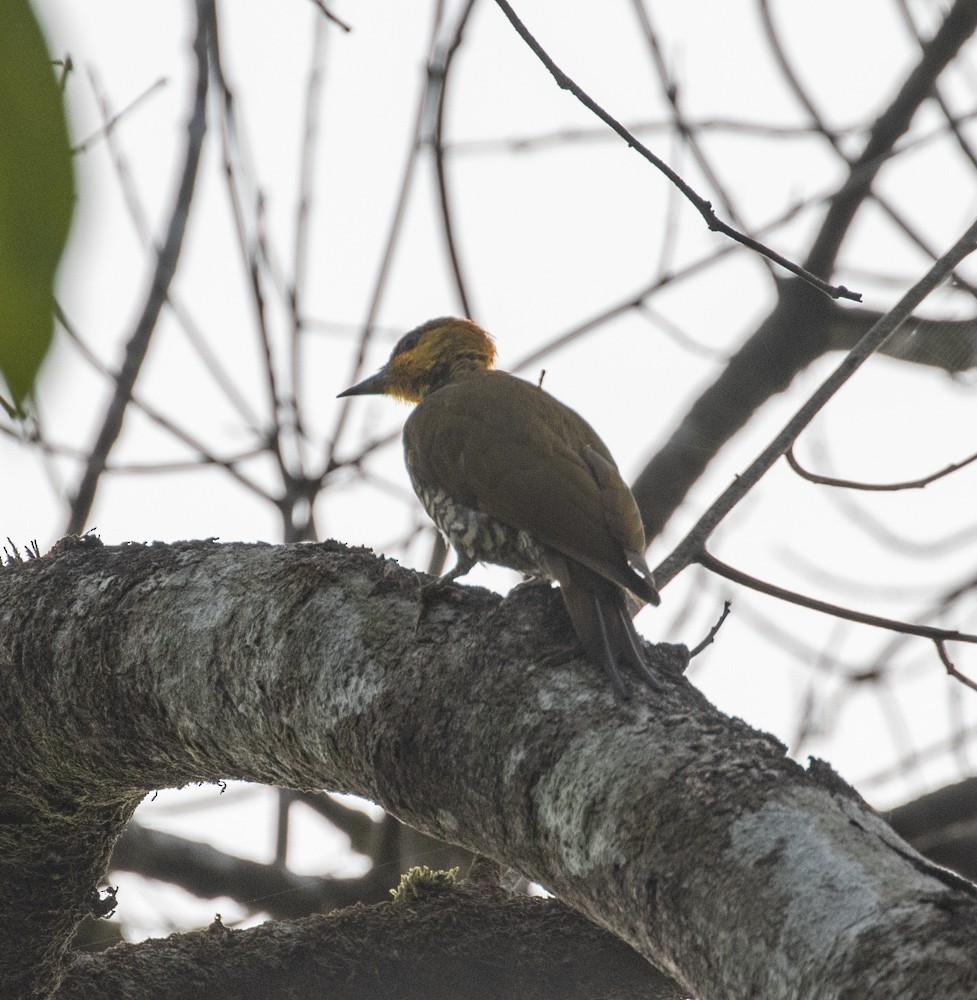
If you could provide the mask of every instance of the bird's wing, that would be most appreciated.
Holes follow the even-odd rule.
[[[539,541],[628,588],[635,589],[636,575],[629,564],[629,554],[643,552],[644,536],[640,517],[630,491],[620,476],[608,450],[594,431],[577,413],[529,383],[502,372],[479,372],[430,394],[411,414],[404,431],[405,448],[416,475],[424,482],[512,527],[522,528]],[[635,591],[644,597],[644,587]]]

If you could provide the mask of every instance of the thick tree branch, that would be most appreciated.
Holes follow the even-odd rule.
[[[792,444],[826,403],[870,356],[910,318],[911,314],[960,262],[977,249],[977,221],[974,221],[953,247],[945,253],[915,285],[907,291],[896,305],[870,328],[834,371],[824,381],[750,465],[720,496],[701,517],[669,557],[655,569],[655,577],[661,587],[692,562],[698,561],[707,540],[733,507],[738,504]],[[635,488],[636,497],[647,472],[646,468]]]
[[[890,155],[897,141],[908,129],[921,104],[933,95],[935,81],[977,29],[977,5],[971,0],[957,0],[931,40],[923,46],[920,59],[890,104],[872,126],[868,141],[859,157],[852,163],[849,178],[832,200],[823,224],[805,262],[805,266],[815,273],[823,276],[832,274],[838,253],[859,208],[869,193],[877,173]]]
[[[272,547],[203,543],[105,548],[90,539],[63,542],[53,554],[0,572],[0,774],[5,821],[0,827],[0,992],[19,996],[52,985],[63,970],[67,936],[90,902],[113,840],[145,790],[225,777],[302,789],[325,787],[365,795],[418,829],[489,856],[538,881],[700,996],[803,1000],[835,995],[919,996],[920,983],[939,984],[941,998],[971,998],[977,973],[971,942],[977,930],[977,895],[919,857],[825,768],[804,772],[774,740],[716,712],[681,675],[685,651],[671,646],[650,650],[660,672],[673,678],[660,696],[636,685],[630,702],[619,704],[595,669],[581,658],[553,666],[553,652],[569,639],[558,595],[544,588],[524,588],[505,601],[474,588],[449,587],[433,604],[416,635],[416,578],[392,563],[331,544]],[[71,859],[52,871],[51,857]]]
[[[846,311],[797,280],[778,281],[778,300],[773,310],[735,354],[717,380],[701,394],[664,447],[648,463],[637,478],[633,487],[650,541],[656,537],[718,452],[771,396],[786,389],[795,376],[836,344],[835,329],[847,327]],[[888,107],[878,116],[862,154],[852,163],[848,179],[834,197],[805,262],[805,268],[829,279],[840,247],[881,166],[931,90],[932,83],[977,27],[977,6],[970,0],[958,0],[934,38],[926,45],[918,63]]]
[[[962,374],[977,369],[977,318],[957,319],[931,319],[923,317],[915,317],[880,347],[879,353],[896,359],[937,368],[952,375]],[[829,330],[830,339],[829,350],[850,350],[871,326],[880,319],[882,314],[874,310],[849,308],[835,310]]]
[[[408,1000],[461,996],[468,1000],[506,1000],[515,996],[542,1000],[681,1000],[682,992],[628,947],[553,900],[508,896],[486,885],[466,883],[371,907],[361,907],[285,924],[270,922],[251,930],[231,931],[216,923],[204,931],[119,947],[75,961],[56,1000],[235,1000],[321,1000],[325,997],[359,1000],[388,996]]]
[[[939,63],[944,58],[948,61],[957,53],[945,51],[965,43],[967,35],[956,35],[967,15],[967,0],[960,4],[941,32],[940,42],[927,53],[927,44],[919,41],[925,57],[894,102],[873,124],[867,146],[858,158],[850,156],[841,140],[843,135],[828,124],[816,106],[813,96],[803,84],[788,57],[774,24],[768,0],[761,0],[759,6],[762,22],[774,57],[788,87],[810,116],[813,129],[824,137],[849,171],[849,176],[839,198],[863,186],[865,197],[871,197],[881,210],[912,243],[933,259],[939,255],[931,249],[924,235],[884,193],[870,189],[872,179],[887,160],[908,148],[906,143],[898,152],[894,146],[907,127],[916,106],[928,96],[939,94],[936,88],[926,87],[926,78],[932,74],[934,79],[944,67]],[[830,228],[823,226],[818,240],[835,239],[839,248],[860,201],[857,197],[849,201],[847,222],[843,215],[836,215]],[[835,236],[830,235],[835,228],[840,230]]]

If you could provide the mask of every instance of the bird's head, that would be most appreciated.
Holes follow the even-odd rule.
[[[342,392],[339,397],[370,394],[385,394],[409,402],[418,402],[435,389],[455,380],[466,371],[485,370],[493,367],[496,351],[494,342],[487,332],[470,320],[443,316],[425,323],[404,335],[395,346],[387,363],[375,374]]]

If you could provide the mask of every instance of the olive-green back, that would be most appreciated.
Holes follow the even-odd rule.
[[[539,541],[628,588],[636,579],[624,552],[643,552],[645,542],[642,523],[631,492],[620,477],[607,448],[585,419],[541,389],[503,371],[472,371],[425,397],[409,417],[404,428],[405,456],[415,476],[423,482],[509,526],[524,529]],[[584,454],[589,447],[609,463],[612,470],[603,467],[600,487]]]

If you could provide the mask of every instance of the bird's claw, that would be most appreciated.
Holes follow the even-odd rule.
[[[414,626],[414,632],[415,636],[419,633],[427,610],[428,605],[437,592],[443,588],[446,582],[446,578],[442,577],[421,585],[418,590],[418,608]]]

